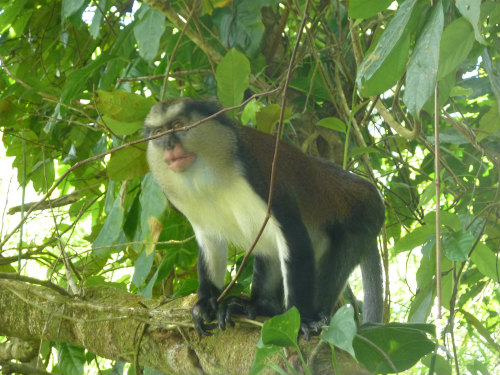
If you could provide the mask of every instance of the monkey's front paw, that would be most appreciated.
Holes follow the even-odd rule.
[[[256,315],[256,308],[254,304],[247,299],[239,297],[230,297],[222,302],[219,307],[217,311],[217,316],[218,326],[221,330],[225,330],[227,324],[228,326],[234,327],[234,323],[231,318],[232,315],[247,315],[250,319],[254,319]]]
[[[210,324],[206,324],[215,320],[217,313],[217,307],[216,298],[212,297],[198,301],[192,310],[192,314],[194,322],[195,329],[199,336],[203,335],[208,336],[212,334],[210,331],[216,328],[217,324],[214,323]]]
[[[311,336],[315,336],[320,334],[322,330],[322,323],[311,319],[303,318],[302,319],[300,324],[300,328],[299,332],[303,334],[305,340],[308,342]]]

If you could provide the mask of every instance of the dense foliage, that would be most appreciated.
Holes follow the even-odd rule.
[[[237,121],[265,132],[275,132],[287,76],[285,121],[282,137],[308,153],[332,160],[374,182],[385,199],[387,218],[379,243],[385,266],[387,322],[407,322],[415,325],[391,325],[389,331],[358,332],[391,355],[391,365],[369,356],[370,347],[358,338],[343,344],[334,331],[340,327],[351,331],[349,324],[334,322],[322,338],[356,355],[357,359],[374,371],[420,373],[455,373],[490,374],[500,370],[500,261],[500,190],[499,180],[500,134],[500,28],[500,2],[482,0],[377,0],[324,1],[284,0],[205,0],[201,1],[135,0],[0,0],[0,124],[3,145],[17,172],[18,193],[30,187],[40,194],[40,203],[26,202],[9,210],[17,218],[1,225],[0,272],[34,276],[51,280],[75,293],[83,286],[109,285],[146,296],[182,296],[196,291],[196,245],[188,222],[170,207],[148,171],[143,143],[127,144],[141,139],[142,120],[154,101],[181,96],[217,98],[224,107],[243,105],[228,113]],[[263,346],[253,371],[258,372],[267,351],[296,343],[267,337],[263,332]],[[234,290],[248,293],[252,267],[247,267]],[[241,261],[242,249],[232,249],[227,282]],[[442,244],[440,287],[436,281],[436,246]],[[46,365],[58,360],[50,357],[49,344],[44,347]],[[336,319],[352,322],[352,313],[343,311]],[[296,41],[304,13],[307,17],[302,38]],[[441,295],[443,318],[439,319],[436,294]],[[35,226],[50,223],[41,233]],[[298,54],[288,70],[293,50]],[[442,235],[436,237],[436,217]],[[356,296],[358,282],[352,278]],[[438,100],[434,98],[437,82]]]

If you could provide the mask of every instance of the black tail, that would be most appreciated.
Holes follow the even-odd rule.
[[[375,240],[368,251],[361,263],[362,279],[364,295],[363,314],[363,322],[382,322],[383,304],[383,286],[381,260]]]

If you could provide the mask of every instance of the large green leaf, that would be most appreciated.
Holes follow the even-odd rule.
[[[128,180],[140,177],[147,173],[149,168],[146,160],[145,153],[146,146],[142,143],[131,147],[124,148],[113,153],[107,165],[107,173],[110,178],[114,180]]]
[[[158,53],[160,40],[165,30],[165,17],[159,10],[149,8],[145,13],[138,24],[134,25],[134,34],[138,44],[140,56],[149,62],[153,60]]]
[[[435,234],[435,228],[431,225],[424,225],[414,229],[399,240],[395,245],[394,250],[398,253],[405,251],[412,250],[417,247],[423,245],[430,235]]]
[[[434,334],[435,329],[434,325],[392,323],[381,326],[369,326],[360,330],[359,334],[363,339],[357,336],[354,340],[353,344],[357,359],[361,363],[370,371],[379,374],[391,373],[395,370],[400,372],[409,369],[423,357],[434,349],[436,344],[427,337],[428,333]],[[392,365],[380,351],[390,358]]]
[[[443,33],[440,46],[439,61],[439,65],[437,78],[438,80],[444,77],[451,72],[455,70],[460,63],[467,57],[473,47],[474,39],[474,34],[471,25],[461,16],[446,27]]]
[[[406,0],[401,5],[395,15],[388,24],[387,28],[382,35],[373,51],[365,57],[359,68],[356,82],[361,89],[363,80],[369,80],[382,65],[388,57],[395,46],[403,35],[413,10],[416,0]]]
[[[469,231],[461,230],[450,234],[445,234],[443,237],[443,248],[445,256],[452,261],[464,261],[468,259],[468,254],[472,248],[472,246],[475,241],[475,239]]]
[[[266,321],[262,329],[262,341],[263,345],[274,345],[282,347],[295,347],[297,344],[297,339],[300,326],[300,315],[298,311],[295,307],[293,307],[282,315],[278,315]]]
[[[144,96],[132,93],[122,90],[115,90],[110,92],[102,90],[97,91],[98,96],[96,102],[97,107],[100,113],[117,121],[134,123],[143,121],[150,109],[155,104],[155,100],[151,97],[145,98]]]
[[[85,357],[85,350],[80,347],[66,343],[56,343],[54,345],[58,352],[58,359],[57,366],[62,374],[66,374],[79,375],[84,373]]]
[[[272,134],[274,128],[278,123],[280,118],[281,108],[278,104],[271,104],[262,108],[256,113],[257,129],[263,132],[268,134]],[[290,108],[285,108],[284,121],[288,120],[292,114]]]
[[[500,283],[500,260],[496,254],[489,248],[480,241],[476,246],[474,250],[471,255],[471,259],[476,265],[481,273],[486,276],[494,280],[498,283]]]
[[[410,33],[404,33],[402,36],[393,47],[383,62],[369,79],[363,79],[360,87],[362,96],[374,96],[382,93],[388,90],[396,84],[405,72],[407,63],[410,45]]]
[[[349,353],[355,358],[355,355],[352,343],[356,333],[356,323],[354,320],[354,310],[352,306],[342,306],[331,319],[329,326],[321,335],[322,339],[332,344]]]
[[[262,38],[264,34],[264,27],[262,20],[261,8],[264,6],[270,6],[278,3],[273,0],[233,0],[229,6],[221,8],[215,10],[213,20],[218,27],[220,39],[228,48],[237,48],[242,51],[250,58],[254,58],[259,51]]]
[[[217,89],[217,94],[220,101],[225,107],[228,107],[240,104],[243,99],[244,92],[249,86],[250,63],[249,62],[245,55],[235,49],[231,49],[220,62],[216,69]]]
[[[480,20],[481,0],[456,0],[455,3],[458,9],[463,16],[469,21],[472,26],[474,30],[475,37],[478,42],[483,44],[485,43],[484,39],[481,34],[480,25]]]
[[[441,35],[443,30],[444,20],[443,10],[441,1],[438,1],[433,7],[431,15],[427,21],[423,30],[417,41],[414,51],[411,57],[407,72],[403,99],[409,110],[413,115],[418,116],[421,109],[433,93],[436,83],[439,59],[439,52]]]

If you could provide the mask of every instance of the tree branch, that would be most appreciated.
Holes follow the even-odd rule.
[[[50,289],[16,280],[0,279],[0,336],[16,337],[25,340],[64,342],[83,347],[96,354],[109,359],[133,362],[136,355],[140,366],[147,366],[169,374],[220,373],[247,374],[254,360],[260,333],[260,323],[244,319],[235,318],[236,327],[223,331],[215,331],[213,336],[199,338],[194,329],[190,310],[196,299],[195,295],[177,299],[161,304],[156,301],[105,286],[86,289],[84,299],[69,298]],[[312,367],[316,373],[331,372],[331,355],[329,347],[319,356],[314,350],[320,339],[314,338],[308,342],[301,340],[300,347],[305,356],[315,355]],[[368,374],[347,354],[338,350],[336,355],[340,368],[347,373]],[[139,341],[136,332],[145,324],[149,325]],[[285,368],[285,364],[279,362],[278,355],[274,360]]]

